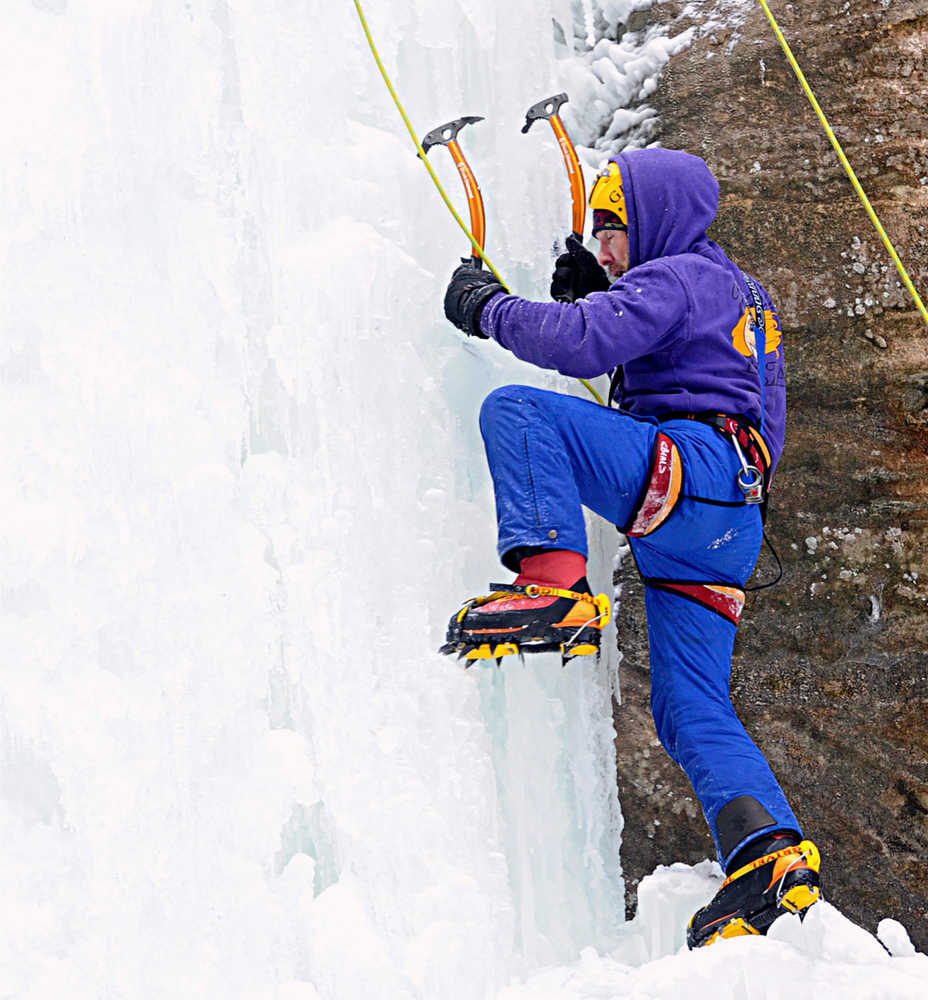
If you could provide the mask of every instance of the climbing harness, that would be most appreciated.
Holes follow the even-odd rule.
[[[714,506],[731,507],[756,504],[760,507],[762,521],[765,526],[771,474],[771,457],[760,431],[746,418],[711,412],[675,412],[663,413],[659,418],[661,422],[678,419],[694,420],[713,427],[732,443],[741,467],[735,479],[743,495],[742,501],[727,501],[684,493],[680,487],[673,495],[672,501],[652,530],[667,518],[678,500],[682,498]],[[772,581],[742,588],[746,591],[762,590],[773,586],[783,578],[783,568],[780,558],[764,528],[763,538],[776,564],[777,574]],[[656,473],[660,465],[652,459],[652,473],[645,490],[645,497],[653,500],[660,495]],[[638,524],[645,501],[641,502],[632,525]],[[622,532],[635,537],[631,529]]]
[[[766,1],[760,0],[761,5],[786,56],[805,93],[817,115],[833,147],[869,217],[896,266],[925,323],[928,324],[928,312],[894,247],[861,185],[840,143],[834,133],[790,47]]]
[[[740,622],[745,602],[745,589],[733,585],[700,581],[674,580],[641,576],[643,582],[654,589],[674,594],[688,601],[699,605],[717,614],[737,627]]]
[[[771,460],[767,447],[760,433],[751,422],[744,418],[710,411],[704,412],[671,411],[659,415],[660,422],[684,419],[706,424],[713,427],[732,443],[741,466],[736,478],[739,488],[744,496],[744,501],[724,501],[686,495],[688,499],[721,506],[737,506],[763,503],[769,488]],[[657,492],[655,475],[660,466],[655,458],[652,462],[652,474],[646,491],[652,495]],[[661,439],[671,440],[665,434],[659,434],[655,455],[660,453]],[[636,515],[636,519],[640,518],[640,510]]]
[[[538,102],[530,107],[526,113],[526,120],[521,132],[526,134],[536,120],[547,119],[551,125],[565,161],[571,188],[573,213],[572,218],[572,228],[574,236],[582,242],[585,225],[586,203],[585,184],[577,153],[559,115],[559,108],[569,100],[567,93],[561,93]]]
[[[633,517],[622,533],[632,537],[644,537],[656,530],[664,523],[673,511],[680,497],[684,478],[682,461],[678,447],[669,436],[659,431],[652,454],[650,473]]]

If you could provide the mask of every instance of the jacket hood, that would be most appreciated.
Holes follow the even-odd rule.
[[[686,253],[697,253],[712,257],[723,253],[706,235],[706,231],[715,218],[718,210],[719,185],[707,164],[699,157],[681,151],[658,148],[626,151],[611,158],[620,168],[628,213],[630,268],[658,258]]]

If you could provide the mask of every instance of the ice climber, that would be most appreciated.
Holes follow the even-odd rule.
[[[767,291],[735,265],[706,232],[717,214],[719,185],[703,159],[682,152],[656,148],[620,153],[600,171],[590,197],[599,260],[573,236],[555,265],[551,302],[534,302],[508,293],[492,274],[464,262],[453,274],[444,302],[446,317],[469,336],[491,338],[525,362],[585,379],[613,371],[609,405],[517,384],[493,391],[481,406],[480,425],[495,491],[501,562],[518,576],[512,584],[490,584],[491,594],[468,601],[451,619],[445,651],[480,660],[524,651],[555,650],[567,658],[596,652],[611,607],[605,595],[593,596],[586,577],[587,542],[581,504],[610,521],[627,535],[645,588],[654,720],[663,746],[686,773],[702,805],[726,878],[714,898],[691,918],[686,936],[691,948],[738,935],[763,933],[782,912],[803,913],[820,898],[819,852],[802,830],[764,756],[746,732],[730,701],[731,658],[748,582],[762,542],[762,507],[783,446],[786,405],[783,347],[777,313]]]

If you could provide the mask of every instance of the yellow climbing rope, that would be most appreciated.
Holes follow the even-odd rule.
[[[503,287],[508,292],[508,287],[467,226],[456,211],[431,165],[421,145],[381,60],[368,25],[359,0],[353,0],[365,35],[373,56],[390,94],[418,151],[420,158],[426,167],[445,204],[460,227],[466,235],[474,248]],[[588,380],[581,378],[580,382],[600,405],[605,405],[601,396]]]
[[[458,214],[430,163],[420,143],[382,62],[367,23],[359,0],[353,0],[364,32],[373,56],[391,96],[399,111],[422,160],[442,198],[452,215],[471,243],[474,248],[500,283],[508,290],[506,284],[477,241],[468,227]]]
[[[928,312],[873,207],[859,181],[801,69],[792,52],[766,0],[759,1],[785,53],[787,58],[825,130],[828,137],[848,175],[852,184],[896,266],[924,321],[928,324]]]

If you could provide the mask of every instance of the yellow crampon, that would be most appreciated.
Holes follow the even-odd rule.
[[[518,655],[520,652],[519,646],[515,643],[507,643],[493,644],[485,643],[469,649],[464,652],[462,658],[468,660],[479,660],[494,659],[498,661],[508,655]]]
[[[821,899],[821,890],[818,886],[798,885],[787,891],[779,900],[779,906],[786,911],[802,917],[807,909]],[[728,939],[748,935],[761,935],[763,932],[753,927],[745,917],[738,917],[733,919],[704,942],[704,946],[710,945],[720,939]]]
[[[468,600],[452,618],[448,630],[447,641],[440,651],[446,654],[456,652],[465,663],[493,659],[499,664],[505,656],[539,652],[559,652],[564,663],[577,656],[598,655],[602,628],[611,620],[611,603],[605,594],[593,595],[548,585],[532,584],[523,586],[491,584],[491,593]],[[545,608],[539,609],[540,619],[523,624],[505,625],[475,620],[467,623],[467,615],[474,610],[499,600],[551,597],[573,601],[573,607],[559,620],[543,620]]]
[[[720,939],[728,939],[741,936],[752,935],[761,935],[760,931],[756,929],[743,917],[739,917],[732,920],[708,939],[703,946],[708,946]]]
[[[800,885],[789,890],[780,898],[779,905],[790,913],[801,914],[821,898],[821,889],[817,886]]]

